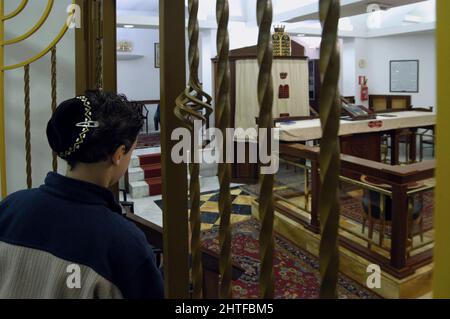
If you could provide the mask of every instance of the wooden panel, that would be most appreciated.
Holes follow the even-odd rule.
[[[391,103],[391,108],[394,109],[406,109],[409,107],[408,100],[404,98],[392,98]]]
[[[234,163],[232,167],[232,182],[239,183],[256,183],[258,180],[258,163],[249,163],[249,154],[250,142],[235,142],[234,145],[235,152],[234,153]],[[237,153],[238,145],[241,146],[245,143],[245,159],[246,157],[245,163],[238,163],[237,158]]]
[[[374,111],[380,111],[388,109],[387,101],[388,100],[382,97],[378,97],[380,98],[374,98],[373,102],[372,107]]]
[[[380,134],[376,133],[370,133],[368,134],[360,134],[340,137],[341,149],[341,153],[374,161],[379,162],[381,161],[381,147],[380,149],[381,139]]]
[[[165,293],[167,298],[189,298],[189,261],[188,228],[187,169],[185,163],[177,164],[173,162],[170,155],[175,142],[171,138],[171,133],[182,124],[174,113],[175,100],[186,87],[186,76],[184,71],[186,67],[185,58],[185,12],[184,1],[170,1],[159,0],[160,18],[160,39],[161,59],[160,80],[161,86],[160,90],[161,104],[160,110],[161,120],[161,150],[162,176],[164,181],[162,190],[163,208],[163,221],[164,229],[163,240],[164,252],[163,256],[165,273]]]
[[[411,95],[369,95],[369,109],[370,109],[376,112],[382,112],[386,110],[405,110],[411,107]]]

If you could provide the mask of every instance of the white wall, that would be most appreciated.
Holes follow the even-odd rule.
[[[401,35],[367,39],[368,74],[370,94],[398,94],[396,93],[390,93],[389,80],[390,67],[389,60],[407,60],[409,59],[419,60],[419,93],[406,93],[412,96],[412,103],[414,107],[436,106],[436,66],[435,35],[433,31],[428,33],[408,35]]]
[[[138,100],[150,100],[159,99],[160,91],[160,68],[155,68],[154,61],[154,44],[159,42],[159,29],[133,29],[117,28],[117,41],[125,40],[133,42],[133,54],[143,55],[143,57],[135,60],[122,60],[118,59],[117,68],[117,78],[118,92],[126,94],[129,99]]]
[[[31,90],[31,131],[33,183],[34,187],[39,186],[48,172],[52,167],[52,159],[45,132],[47,123],[51,115],[50,53],[30,66]],[[6,71],[5,78],[5,101],[7,164],[7,171],[8,193],[21,189],[26,188],[25,156],[24,119],[23,67],[12,71]],[[11,64],[18,63],[36,54],[45,48],[59,32],[67,17],[66,8],[71,1],[67,0],[55,1],[53,10],[44,26],[34,35],[20,44],[7,46],[5,52],[5,64]],[[75,51],[74,30],[69,30],[58,46],[57,62],[58,76],[58,103],[75,95]],[[5,24],[6,38],[10,39],[24,33],[34,25],[45,8],[47,1],[29,1],[27,7],[20,15]],[[6,13],[13,11],[19,4],[21,0],[4,0]],[[66,167],[63,161],[59,161],[59,172],[65,172]]]
[[[117,66],[117,82],[118,92],[125,94],[131,100],[160,100],[160,69],[155,67],[155,43],[159,43],[159,29],[135,29],[117,28],[117,41],[126,40],[132,42],[133,46],[132,54],[143,55],[143,57],[132,60],[120,60],[118,57]],[[156,104],[147,106],[149,112],[148,119],[149,127],[149,131],[154,131],[153,117],[156,110]]]
[[[356,67],[355,44],[355,38],[346,38],[342,40],[341,51],[341,79],[340,83],[341,91],[341,95],[346,96],[355,96],[355,82],[354,78],[356,73]]]
[[[375,38],[362,38],[344,39],[342,53],[342,71],[341,88],[344,95],[355,95],[357,104],[369,105],[367,101],[364,102],[360,101],[359,91],[358,76],[365,75],[368,79],[369,94],[396,95],[412,95],[412,105],[416,107],[436,106],[436,71],[435,36],[433,32],[404,35],[399,35]],[[390,92],[389,82],[390,64],[390,60],[406,60],[408,59],[419,60],[419,93],[407,93],[403,94]],[[357,63],[362,59],[366,60],[366,68],[361,68]]]

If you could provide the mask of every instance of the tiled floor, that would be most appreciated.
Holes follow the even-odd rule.
[[[162,226],[163,223],[162,212],[161,208],[154,202],[162,200],[162,195],[157,195],[157,196],[135,199],[129,197],[128,200],[134,202],[135,214],[157,225]],[[212,196],[219,190],[219,184],[216,176],[200,178],[201,190],[202,193],[208,193],[208,195],[202,195],[201,200],[205,202],[201,208],[202,212],[206,212],[210,214],[201,217],[205,220],[205,223],[213,220],[215,215],[213,215],[218,213],[217,198]],[[250,199],[245,196],[237,197],[238,189],[232,189],[231,193],[234,197],[233,206],[236,216],[232,216],[232,221],[239,221],[239,215],[246,213],[249,208],[242,207],[246,205],[250,206]],[[231,184],[232,188],[238,187],[240,184]],[[218,223],[218,218],[213,221]],[[204,227],[202,226],[202,230],[206,228]],[[214,224],[212,222],[211,228]]]

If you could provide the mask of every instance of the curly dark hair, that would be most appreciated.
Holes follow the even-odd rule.
[[[101,91],[88,91],[84,94],[89,99],[92,109],[92,119],[99,122],[99,127],[92,130],[80,149],[65,158],[64,158],[72,169],[78,162],[87,163],[94,163],[107,160],[121,145],[125,145],[125,150],[128,154],[143,126],[143,117],[139,105],[128,100],[125,95]]]

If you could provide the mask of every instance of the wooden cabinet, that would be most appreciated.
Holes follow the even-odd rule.
[[[314,108],[317,112],[319,111],[319,107],[320,85],[320,71],[319,60],[309,60],[309,96],[310,106]]]

